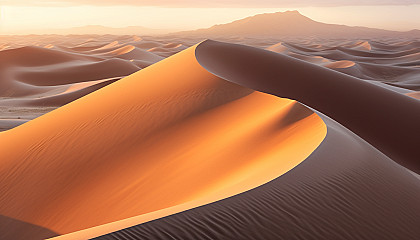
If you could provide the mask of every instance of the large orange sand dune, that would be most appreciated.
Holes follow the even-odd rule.
[[[202,239],[418,239],[420,214],[418,175],[402,166],[418,172],[418,150],[416,146],[420,103],[416,99],[419,88],[419,41],[403,38],[356,40],[303,38],[267,39],[232,37],[222,40],[272,50],[268,52],[243,46],[207,41],[160,62],[154,63],[200,41],[200,39],[177,36],[150,37],[99,35],[79,36],[52,36],[10,37],[1,38],[0,65],[0,131],[24,124],[0,134],[0,231],[2,239],[41,239],[66,233],[56,239],[153,239],[157,238]],[[311,110],[297,102],[268,95],[236,84],[243,85],[278,96],[296,99],[315,109]],[[123,77],[141,68],[146,68],[128,77]],[[48,112],[45,116],[27,121]]]
[[[183,204],[183,206],[167,213],[174,213],[236,194],[258,186],[271,180],[286,172],[301,162],[320,144],[326,133],[325,125],[319,117],[310,110],[293,101],[256,92],[225,81],[209,73],[196,62],[195,46],[163,61],[25,124],[0,134],[0,145],[6,150],[1,152],[0,179],[2,183],[0,206],[0,213],[10,218],[30,223],[63,234]],[[16,238],[21,234],[34,234],[25,229],[16,229]]]
[[[301,164],[290,172],[266,184],[223,200],[172,215],[166,216],[178,210],[180,205],[167,209],[57,237],[57,239],[86,239],[94,237],[98,239],[147,239],[159,237],[163,238],[198,239],[374,239],[411,239],[418,234],[416,224],[420,210],[418,204],[418,175],[402,167],[398,163],[418,172],[418,167],[414,137],[407,134],[417,129],[419,102],[397,92],[392,88],[377,83],[373,84],[288,57],[244,46],[207,41],[196,47],[197,61],[209,71],[227,80],[277,95],[297,99],[321,111],[320,115],[328,126],[328,133],[321,145]],[[330,116],[354,132],[348,130],[323,114]],[[383,99],[389,100],[385,105]]]

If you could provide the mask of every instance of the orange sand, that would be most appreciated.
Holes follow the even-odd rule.
[[[412,93],[408,93],[405,95],[409,96],[413,98],[420,99],[420,92],[410,92]]]
[[[208,203],[237,194],[265,183],[287,172],[309,156],[326,136],[326,126],[317,115],[296,102],[252,91],[225,81],[211,74],[199,65],[194,56],[195,47],[188,49],[56,110],[11,130],[0,133],[0,146],[6,150],[0,152],[0,180],[2,184],[0,203],[0,214],[41,226],[62,234],[68,233],[140,215],[141,221],[146,221]],[[111,230],[128,226],[117,223]],[[172,209],[155,212],[167,208]]]

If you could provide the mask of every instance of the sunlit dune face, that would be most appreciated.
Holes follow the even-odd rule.
[[[281,42],[276,44],[275,44],[265,49],[275,52],[280,53],[287,51],[287,47],[283,46]]]
[[[33,35],[21,41],[14,36],[8,36],[11,41],[0,42],[0,51],[9,48],[14,51],[2,51],[0,71],[0,103],[14,100],[23,106],[33,104],[42,109],[46,108],[43,98],[67,97],[75,93],[84,92],[62,104],[56,103],[58,108],[25,123],[0,133],[0,213],[7,217],[53,231],[58,234],[75,234],[79,231],[89,232],[89,237],[72,238],[74,235],[63,236],[63,240],[87,239],[205,205],[252,190],[276,179],[294,169],[316,151],[327,135],[327,126],[315,112],[296,101],[283,98],[300,99],[281,94],[275,96],[252,90],[217,73],[213,74],[197,61],[196,47],[192,41],[165,36],[161,39],[142,33],[138,35],[96,35],[89,39],[44,35],[39,40]],[[392,84],[398,84],[399,76],[408,76],[407,83],[412,81],[410,65],[417,64],[417,52],[411,52],[417,42],[394,44],[402,48],[395,52],[382,49],[377,56],[378,43],[361,40],[341,41],[324,52],[329,46],[306,39],[302,47],[275,39],[258,39],[236,36],[230,41],[241,44],[251,41],[255,46],[271,51],[263,53],[281,58],[285,62],[263,61],[267,58],[241,57],[250,61],[234,71],[244,80],[248,70],[275,63],[272,69],[255,76],[273,72],[289,63],[299,62],[274,78],[290,80],[334,79],[332,86],[348,79],[357,80],[340,73],[371,75],[380,85],[385,77],[394,77]],[[101,24],[118,28],[136,23],[154,28],[177,29],[189,29],[212,26],[216,19],[227,22],[258,13],[279,11],[284,9],[218,8],[169,8],[165,7],[75,5],[66,7],[26,6],[12,6],[0,7],[1,33],[30,33],[34,29],[42,34],[56,28],[69,28],[90,24]],[[311,81],[297,87],[313,86],[299,96],[309,96],[314,91],[331,85],[310,85],[317,82]],[[317,15],[341,8],[322,9],[304,6],[301,11]],[[383,14],[378,10],[354,20],[355,24]],[[347,101],[346,94],[336,94],[335,102],[346,101],[355,105],[358,96]],[[213,63],[221,63],[229,56],[242,56],[223,51],[220,59],[211,57]],[[353,19],[332,13],[319,17],[331,20]],[[411,92],[402,97],[413,102],[420,97],[420,92]],[[417,25],[397,23],[391,27],[400,30]],[[336,111],[350,111],[351,107],[345,105]],[[230,63],[241,63],[235,60],[223,63],[231,68]],[[304,78],[295,77],[304,72],[309,75]],[[320,167],[325,173],[329,171],[328,165]],[[89,26],[93,32],[102,26]],[[314,109],[320,110],[307,102],[301,101]],[[260,25],[272,28],[270,22]],[[324,98],[329,94],[315,94]],[[297,201],[303,207],[307,202]],[[102,83],[111,84],[98,88]],[[347,11],[358,7],[346,7]]]
[[[349,68],[355,65],[355,62],[346,60],[340,60],[342,61],[338,61],[326,64],[324,66],[328,68],[335,69],[340,69]]]
[[[128,53],[135,49],[135,47],[131,45],[128,45],[123,47],[110,52],[108,53],[111,54],[120,55]]]
[[[0,144],[9,150],[1,152],[0,180],[4,186],[13,186],[12,190],[0,200],[0,211],[7,216],[44,227],[63,234],[168,208],[176,207],[160,216],[185,210],[231,196],[261,185],[285,173],[300,163],[316,149],[326,135],[326,127],[322,120],[312,111],[293,101],[253,91],[228,82],[213,75],[200,66],[195,57],[193,47],[162,61],[61,108],[0,135]],[[69,87],[64,94],[87,86],[84,83]],[[21,169],[11,175],[5,173],[14,168]],[[30,169],[25,178],[17,178]],[[151,220],[150,216],[139,221]]]
[[[420,92],[410,92],[412,93],[407,93],[406,95],[416,99],[419,99],[420,101]]]

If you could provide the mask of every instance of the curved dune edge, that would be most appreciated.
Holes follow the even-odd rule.
[[[213,74],[229,81],[255,90],[298,101],[323,113],[354,132],[373,146],[401,165],[415,172],[420,174],[420,166],[417,135],[413,132],[420,132],[420,102],[408,96],[369,83],[363,80],[280,54],[247,46],[207,40],[200,44],[195,51],[198,63]]]
[[[294,101],[252,91],[218,78],[200,66],[195,57],[195,46],[38,118],[6,132],[0,133],[0,143],[7,151],[0,152],[0,180],[2,184],[1,192],[5,192],[0,200],[0,214],[50,229],[55,232],[63,234],[135,216],[140,216],[70,235],[69,239],[86,238],[85,234],[103,234],[154,219],[209,203],[252,189],[280,176],[306,159],[319,145],[326,135],[326,125],[316,114]]]
[[[342,61],[338,61],[330,63],[325,64],[324,66],[328,68],[334,69],[338,69],[349,68],[353,66],[355,66],[355,62],[346,60],[340,60]]]
[[[326,137],[321,144],[309,157],[290,172],[263,185],[238,195],[196,208],[101,236],[94,240],[122,239],[126,240],[166,238],[185,239],[297,239],[335,239],[339,240],[392,239],[417,239],[420,234],[418,226],[420,188],[418,176],[397,164],[359,137],[339,124],[322,114],[318,113],[324,121],[328,128]]]
[[[420,92],[416,91],[418,92],[414,92],[406,93],[406,95],[416,99],[419,99],[420,101]]]

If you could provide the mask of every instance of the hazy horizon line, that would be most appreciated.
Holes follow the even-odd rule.
[[[27,29],[23,29],[16,31],[10,30],[6,33],[0,35],[4,36],[19,35],[84,35],[87,33],[82,33],[72,32],[72,30],[92,27],[112,29],[115,30],[123,30],[129,28],[144,28],[145,31],[155,32],[155,34],[142,34],[144,35],[155,35],[170,34],[179,32],[200,30],[201,29],[206,29],[210,28],[214,26],[228,24],[240,20],[247,18],[253,17],[264,14],[270,14],[283,13],[293,11],[299,12],[303,16],[307,17],[298,10],[293,10],[282,11],[272,12],[262,12],[237,19],[232,21],[220,23],[215,23],[209,27],[187,28],[158,28],[150,27],[146,25],[135,25],[113,26],[108,25],[104,24],[95,24],[77,25],[69,27],[36,28]],[[405,30],[400,30],[389,28],[385,28],[375,27],[367,25],[353,25],[320,21],[315,20],[309,16],[310,19],[321,23],[339,25],[353,27],[361,27],[373,29],[377,29],[389,31],[399,32],[403,33],[418,30],[420,30],[420,28],[413,28]],[[122,34],[118,34],[108,33],[111,35],[123,35],[140,34],[142,33],[136,33],[132,33]],[[107,33],[92,32],[91,35],[102,35]]]

